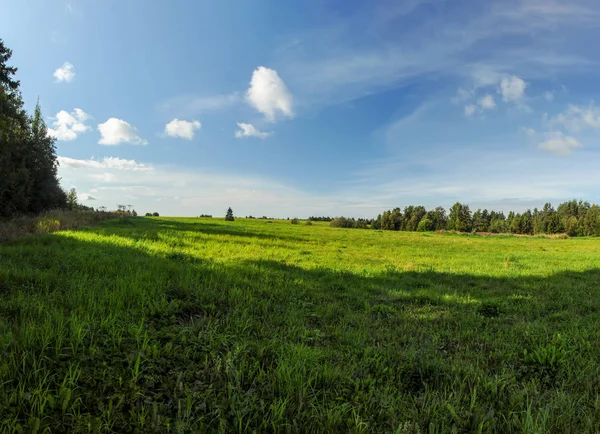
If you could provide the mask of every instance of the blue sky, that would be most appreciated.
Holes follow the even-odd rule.
[[[573,198],[600,202],[600,109],[596,104],[600,90],[598,41],[600,37],[600,6],[596,0],[505,0],[309,1],[135,1],[34,0],[23,2],[0,0],[0,36],[12,50],[27,107],[31,110],[38,96],[50,130],[56,138],[63,187],[75,187],[86,205],[113,208],[118,204],[132,204],[140,212],[157,211],[165,215],[193,216],[203,213],[222,215],[229,205],[237,215],[299,216],[320,215],[375,216],[384,209],[413,204],[450,206],[455,200],[499,210],[522,209]]]

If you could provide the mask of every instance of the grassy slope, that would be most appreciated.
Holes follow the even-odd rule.
[[[0,433],[22,426],[25,431],[48,427],[55,431],[155,431],[189,432],[194,430],[312,432],[326,431],[437,432],[482,430],[486,432],[594,432],[600,430],[600,317],[600,240],[462,236],[333,229],[322,223],[309,226],[260,220],[160,219],[137,218],[124,222],[111,221],[93,228],[28,238],[0,246],[0,396]]]

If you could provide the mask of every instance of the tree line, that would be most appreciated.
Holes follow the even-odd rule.
[[[58,162],[56,156],[55,139],[49,136],[40,108],[39,100],[32,116],[26,112],[20,91],[20,82],[14,79],[17,68],[7,64],[12,55],[12,51],[6,47],[0,38],[0,219],[22,214],[37,214],[46,210],[67,207],[67,194],[61,189],[57,175]]]
[[[510,212],[506,215],[502,212],[478,209],[473,213],[468,205],[457,202],[450,209],[448,214],[442,206],[429,211],[423,206],[409,206],[385,211],[370,222],[370,227],[374,229],[402,231],[416,231],[420,232],[444,230],[452,230],[460,232],[476,232],[507,233],[533,235],[538,234],[554,234],[565,233],[570,236],[600,236],[600,206],[584,201],[572,200],[559,204],[556,209],[548,202],[540,209],[536,208],[520,213]],[[365,228],[364,223],[358,223],[362,219],[355,220],[342,217],[331,220],[331,225],[337,227],[350,227]]]

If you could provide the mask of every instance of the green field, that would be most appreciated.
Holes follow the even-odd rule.
[[[409,432],[600,432],[600,238],[559,239],[396,232],[331,228],[327,223],[291,225],[289,221],[150,218],[109,221],[90,228],[16,240],[0,245],[0,432]]]

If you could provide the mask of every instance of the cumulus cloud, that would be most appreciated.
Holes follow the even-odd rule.
[[[496,104],[492,95],[487,94],[479,100],[479,105],[480,105],[482,109],[492,109],[496,107]]]
[[[195,131],[201,129],[201,123],[196,120],[192,121],[188,121],[176,119],[175,118],[165,126],[165,132],[168,136],[173,137],[177,137],[186,139],[190,140],[194,138],[195,134]]]
[[[56,79],[56,82],[70,82],[75,78],[74,65],[69,62],[65,62],[62,66],[55,70],[53,74]]]
[[[532,128],[527,127],[523,127],[522,130],[526,135],[530,137],[534,137],[536,135],[536,131]]]
[[[86,193],[83,193],[79,195],[80,200],[89,201],[97,200],[97,198],[91,195]]]
[[[264,114],[267,119],[274,122],[279,114],[280,115],[291,118],[294,116],[293,107],[293,98],[287,87],[276,71],[260,65],[253,73],[250,83],[250,87],[246,94],[246,99],[249,104],[259,112]]]
[[[568,129],[574,131],[579,131],[586,128],[600,129],[600,111],[593,106],[584,107],[575,105],[570,105],[565,112],[558,115],[551,122],[551,124],[559,124],[563,125]]]
[[[509,77],[503,77],[500,82],[500,85],[498,91],[502,96],[504,101],[509,102],[517,102],[521,101],[524,96],[525,90],[528,84],[522,79],[514,75]]]
[[[576,139],[574,137],[566,136],[561,132],[550,132],[547,140],[538,144],[538,148],[545,151],[550,152],[558,156],[568,156],[572,154],[574,150],[582,147],[582,144]]]
[[[58,156],[57,158],[61,167],[65,167],[79,169],[77,168],[100,169],[112,169],[130,171],[149,171],[153,170],[151,166],[142,163],[138,163],[134,160],[121,159],[117,157],[106,157],[102,160],[96,160],[92,159],[86,160],[75,159],[67,157]]]
[[[59,111],[53,119],[52,128],[48,128],[48,134],[58,140],[70,141],[76,139],[78,135],[89,130],[91,128],[85,125],[85,121],[89,119],[89,115],[79,108],[75,108],[71,113],[63,110]]]
[[[546,91],[544,94],[544,99],[545,97],[546,101],[551,102],[554,100],[554,93],[550,91]]]
[[[252,124],[240,123],[238,121],[237,125],[241,129],[235,132],[235,137],[237,138],[252,137],[256,137],[264,139],[272,135],[272,132],[263,132],[254,127]]]
[[[146,145],[148,142],[137,135],[137,130],[127,122],[123,120],[115,118],[110,118],[105,123],[97,125],[101,134],[101,138],[98,143],[104,145],[117,145],[121,143],[128,143],[136,145]]]

